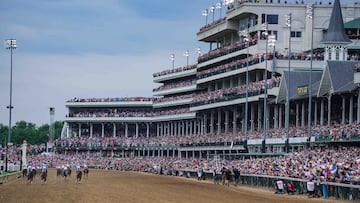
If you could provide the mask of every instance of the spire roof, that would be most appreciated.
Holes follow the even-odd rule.
[[[332,13],[330,19],[329,26],[327,31],[324,35],[322,41],[321,39],[321,43],[326,44],[347,44],[351,42],[351,41],[348,37],[345,32],[342,14],[340,3],[340,0],[335,0],[334,3]]]

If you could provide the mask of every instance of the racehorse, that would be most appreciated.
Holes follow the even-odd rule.
[[[57,168],[57,177],[58,179],[61,175],[62,177],[62,169],[61,168]]]
[[[47,176],[47,169],[45,172],[41,172],[41,182],[42,184],[46,184]]]
[[[32,184],[33,183],[34,175],[35,171],[34,170],[30,170],[29,172],[28,170],[27,178],[27,182],[28,184]]]
[[[76,171],[76,184],[80,183],[80,182],[82,178],[82,171],[78,170],[80,171]]]
[[[222,184],[225,185],[229,186],[230,185],[231,171],[228,169],[226,169],[222,171]]]
[[[22,171],[22,176],[24,180],[26,176],[27,178],[27,168],[24,168]]]
[[[63,169],[62,176],[63,176],[65,181],[67,180],[67,176],[69,176],[69,169]]]
[[[90,169],[86,168],[84,170],[84,178],[87,178],[88,176],[89,170]]]

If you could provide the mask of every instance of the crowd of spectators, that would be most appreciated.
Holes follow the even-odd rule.
[[[187,80],[178,82],[168,83],[170,84],[165,84],[159,87],[153,89],[153,92],[162,91],[160,90],[165,90],[169,89],[182,87],[194,85],[196,84],[196,79],[191,79]]]
[[[137,101],[135,102],[146,101],[152,101],[152,98],[150,97],[131,97],[113,98],[76,98],[76,97],[66,101],[69,102],[132,102]]]
[[[265,80],[260,81],[253,82],[248,85],[249,86],[245,85],[237,86],[229,88],[223,88],[213,91],[206,92],[197,94],[196,95],[193,100],[194,105],[195,104],[202,103],[202,102],[213,103],[211,102],[220,98],[226,99],[233,96],[241,95],[245,96],[246,90],[247,89],[249,94],[256,94],[256,95],[260,94],[264,91],[265,87]],[[280,83],[280,77],[274,77],[268,80],[267,89],[271,89],[274,87],[278,87]]]
[[[85,111],[78,112],[74,113],[69,113],[66,117],[84,118],[88,118],[93,117],[91,118],[102,117],[118,117],[116,118],[123,117],[152,117],[170,115],[186,113],[187,113],[191,112],[189,108],[176,108],[172,109],[164,110],[153,111],[155,110],[143,111],[144,110],[134,111],[136,110],[129,111],[118,109],[96,109]]]
[[[234,167],[240,170],[241,174],[247,174],[264,175],[286,177],[309,180],[318,180],[322,182],[334,182],[357,185],[360,184],[360,147],[338,147],[331,149],[322,148],[310,149],[306,149],[302,151],[287,154],[277,157],[256,158],[246,159],[189,159],[173,157],[160,157],[156,156],[146,157],[133,157],[123,158],[105,157],[97,152],[68,152],[65,156],[64,154],[46,155],[32,155],[28,156],[28,163],[36,165],[46,162],[53,167],[58,167],[65,164],[74,165],[78,163],[85,164],[89,166],[96,166],[101,169],[110,170],[143,171],[141,172],[177,171],[196,171],[201,170],[209,172],[215,171],[220,172],[222,168],[230,168]]]
[[[195,69],[197,68],[197,64],[194,64],[192,65],[181,67],[176,68],[162,71],[160,72],[154,73],[153,76],[154,78],[169,74],[181,72],[189,70]]]
[[[156,98],[153,99],[153,103],[158,103],[167,102],[179,100],[187,99],[195,97],[196,94],[192,93],[192,94],[181,95],[175,96],[162,97]]]

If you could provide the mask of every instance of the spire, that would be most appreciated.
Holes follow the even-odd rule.
[[[335,0],[334,3],[332,13],[330,19],[329,26],[327,31],[324,35],[322,41],[321,39],[321,43],[326,44],[346,44],[351,43],[351,41],[348,37],[345,32],[340,3],[340,0]]]

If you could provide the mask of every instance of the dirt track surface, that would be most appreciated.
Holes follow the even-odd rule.
[[[270,191],[242,186],[235,187],[231,186],[215,185],[209,182],[200,182],[196,180],[170,176],[162,176],[151,174],[128,172],[91,170],[87,179],[83,179],[80,184],[75,184],[75,178],[74,173],[68,181],[56,178],[55,170],[50,169],[47,184],[41,184],[38,175],[34,183],[30,185],[21,178],[13,182],[0,186],[0,202],[7,203],[12,203],[29,202],[33,203],[44,202],[54,203],[59,202],[63,203],[74,202],[82,202],[86,203],[95,202],[109,202],[146,203],[151,202],[182,203],[186,202],[197,203],[217,203],[236,202],[253,203],[258,202],[267,203],[292,202],[296,203],[327,202],[333,202],[340,203],[340,201],[319,199],[310,199],[302,195],[298,195],[290,196],[285,194],[281,195],[277,195]]]

